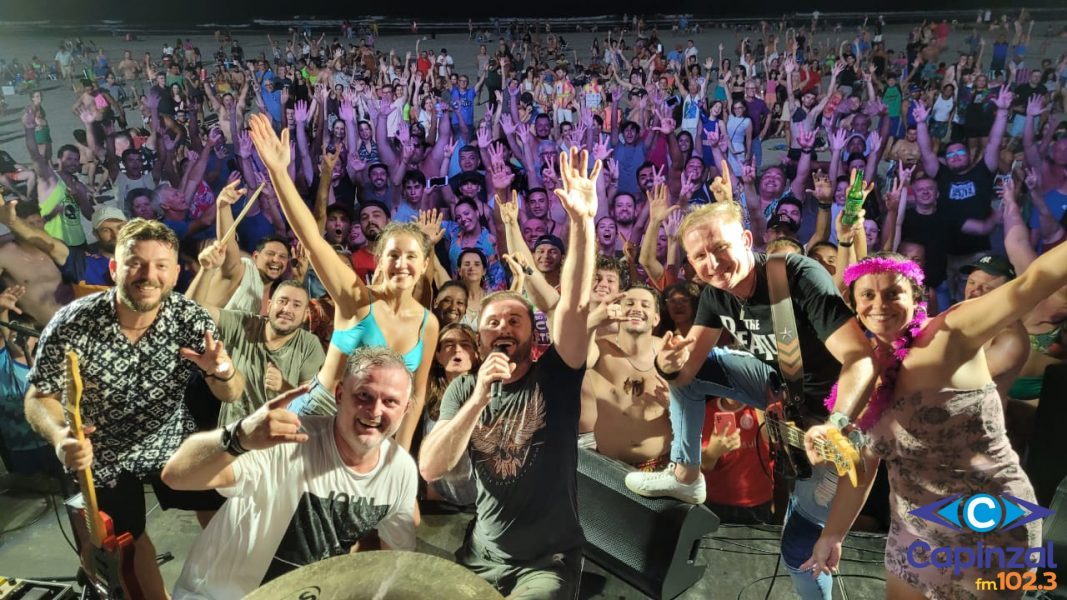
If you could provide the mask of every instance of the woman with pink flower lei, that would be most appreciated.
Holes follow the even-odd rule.
[[[930,562],[929,547],[1040,547],[1040,521],[1010,529],[996,529],[987,533],[952,530],[908,513],[913,510],[949,496],[985,493],[997,496],[1009,495],[1036,504],[1033,489],[1007,439],[1000,399],[986,363],[982,344],[1067,282],[1067,244],[1040,256],[1020,277],[982,297],[963,302],[931,319],[927,317],[922,297],[923,271],[913,262],[895,253],[879,253],[848,267],[844,275],[847,294],[863,326],[868,330],[882,373],[868,405],[856,424],[870,439],[862,453],[864,468],[860,486],[867,485],[861,494],[838,493],[811,558],[802,567],[816,574],[836,570],[841,556],[841,543],[866,498],[880,459],[886,461],[891,487],[891,522],[885,555],[887,598],[971,598],[985,595],[975,587],[976,578],[995,579],[996,565],[988,569],[968,568],[954,575],[953,568],[915,567],[908,559],[908,548],[917,540],[925,541],[911,554],[920,564]],[[832,407],[835,397],[833,392],[826,402]]]

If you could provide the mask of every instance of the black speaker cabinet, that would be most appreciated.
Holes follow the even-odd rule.
[[[585,555],[603,568],[654,599],[672,599],[684,592],[703,576],[705,565],[694,563],[701,538],[716,531],[719,525],[719,518],[705,506],[688,504],[671,499],[650,499],[635,495],[624,486],[624,479],[628,469],[623,464],[588,450],[579,449],[578,462],[577,497],[579,517],[587,540]]]
[[[1067,393],[1067,364],[1060,364],[1047,367],[1044,376],[1041,396],[1034,419],[1034,429],[1029,445],[1024,466],[1034,488],[1039,504],[1047,506],[1056,492],[1059,485],[1062,490],[1061,482],[1067,475],[1067,463],[1064,459],[1067,436],[1067,404],[1064,400]]]

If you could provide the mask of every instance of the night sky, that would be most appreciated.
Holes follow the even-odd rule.
[[[260,18],[291,18],[298,10],[302,17],[358,19],[363,13],[409,18],[414,14],[421,20],[441,19],[460,21],[479,16],[455,8],[472,6],[461,2],[414,0],[400,3],[324,0],[299,0],[286,7],[272,0],[258,2],[247,0],[185,0],[176,3],[160,2],[132,2],[128,0],[49,0],[41,2],[22,0],[0,0],[0,20],[80,20],[121,19],[129,23],[157,23],[169,21],[174,23],[237,22]],[[709,7],[714,7],[715,15],[727,17],[776,15],[799,10],[842,11],[917,10],[944,9],[967,10],[990,6],[1004,8],[1020,5],[1011,1],[982,2],[954,0],[931,2],[927,0],[827,0],[799,3],[794,1],[772,0],[758,3],[712,2],[705,0],[677,0],[669,4],[671,13],[691,13],[710,17]],[[512,3],[496,2],[479,5],[492,6],[493,16],[575,16],[633,12],[640,6],[654,6],[646,3],[595,0],[577,3],[572,0],[529,1]],[[1025,2],[1028,7],[1063,7],[1062,3],[1052,0]]]

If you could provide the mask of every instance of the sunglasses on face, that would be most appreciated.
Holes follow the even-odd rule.
[[[946,152],[945,157],[948,159],[959,157],[963,157],[967,155],[967,150],[958,150],[956,151]]]

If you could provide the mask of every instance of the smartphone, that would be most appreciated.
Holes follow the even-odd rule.
[[[436,177],[428,179],[427,184],[427,188],[442,187],[448,185],[448,176],[442,177]]]
[[[726,413],[721,412],[714,415],[714,433],[719,436],[730,436],[737,428],[736,414],[732,412]]]

